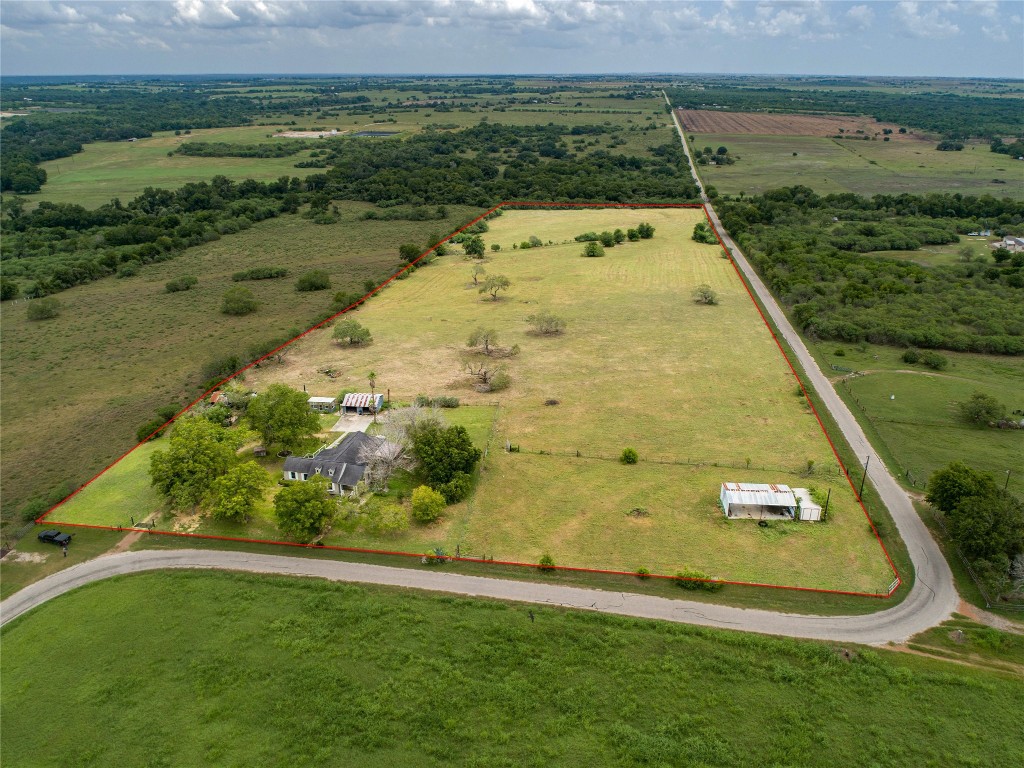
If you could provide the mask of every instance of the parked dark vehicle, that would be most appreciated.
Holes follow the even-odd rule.
[[[71,536],[54,529],[41,531],[38,535],[38,539],[43,542],[52,543],[64,547],[68,546],[71,541]]]

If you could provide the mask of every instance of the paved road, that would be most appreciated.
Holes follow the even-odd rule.
[[[282,556],[206,550],[144,551],[112,554],[62,570],[22,590],[0,604],[0,626],[44,602],[85,584],[117,575],[166,568],[212,568],[304,576],[405,587],[606,612],[623,615],[788,636],[870,644],[898,643],[948,618],[959,602],[946,561],[912,506],[908,496],[875,456],[868,471],[909,549],[918,576],[912,591],[902,603],[888,610],[861,616],[814,616],[777,613],[626,593],[617,593],[530,582],[511,581],[425,570]],[[734,242],[724,232],[710,203],[707,210],[741,269],[764,304],[851,446],[860,456],[872,455],[871,447],[855,419],[833,389],[786,318]],[[673,112],[682,141],[682,130]]]
[[[68,568],[25,588],[0,604],[0,626],[34,607],[78,587],[114,576],[160,569],[207,568],[323,578],[338,581],[370,583],[581,609],[652,619],[807,638],[873,644],[902,640],[930,626],[928,618],[897,608],[880,613],[846,617],[805,616],[739,608],[642,595],[446,573],[441,569],[400,568],[320,559],[209,550],[144,550],[103,556]]]
[[[951,572],[942,553],[914,508],[908,495],[896,481],[873,450],[858,423],[822,372],[793,327],[740,249],[722,226],[699,178],[677,114],[673,111],[672,116],[710,218],[733,255],[735,261],[791,349],[847,441],[859,457],[872,457],[868,467],[868,475],[891,514],[901,536],[906,543],[916,572],[916,581],[910,594],[896,610],[929,626],[939,623],[955,610],[959,601]],[[666,103],[671,105],[666,95]]]

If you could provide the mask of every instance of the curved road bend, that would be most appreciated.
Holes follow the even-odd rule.
[[[414,588],[476,597],[508,600],[617,614],[626,616],[806,638],[872,644],[902,641],[935,623],[928,612],[907,608],[906,602],[888,611],[860,616],[806,616],[693,602],[629,593],[619,593],[531,582],[515,581],[449,573],[433,569],[400,568],[330,560],[212,550],[142,550],[103,556],[71,567],[28,586],[0,604],[0,626],[8,622],[36,606],[83,585],[115,576],[161,569],[208,568],[294,576],[318,577],[330,580]]]
[[[645,618],[795,637],[874,644],[900,642],[947,619],[959,601],[948,565],[902,489],[876,457],[868,471],[908,547],[917,575],[914,587],[906,600],[891,609],[863,616],[813,616],[769,612],[626,593],[617,593],[538,583],[503,580],[432,571],[293,557],[210,550],[138,551],[106,556],[68,568],[29,586],[0,604],[0,626],[49,599],[85,584],[117,575],[167,568],[210,568],[312,577],[422,589],[473,596],[561,606]],[[724,231],[711,204],[706,209],[739,266],[796,355],[808,377],[857,455],[871,455],[871,447],[856,421],[825,378],[790,323],[731,238]],[[674,110],[672,115],[689,160],[693,163]]]
[[[914,508],[909,496],[899,485],[873,450],[858,423],[822,372],[797,333],[745,256],[721,224],[698,175],[677,114],[673,108],[671,114],[708,214],[726,246],[731,250],[735,262],[766,309],[782,336],[789,345],[813,386],[856,455],[873,458],[868,467],[868,475],[889,511],[907,547],[916,572],[916,581],[910,594],[896,610],[905,609],[908,616],[918,617],[924,626],[932,626],[946,619],[957,607],[959,600],[950,570],[944,556]],[[667,105],[671,108],[670,100],[663,91]]]

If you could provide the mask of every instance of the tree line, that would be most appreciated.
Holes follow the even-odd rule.
[[[999,253],[950,265],[928,267],[873,251],[916,250],[927,244],[955,243],[960,235],[990,225],[997,233],[1021,230],[1024,225],[1024,202],[950,195],[862,197],[850,194],[819,196],[806,187],[777,189],[755,197],[720,202],[721,220],[804,332],[818,338],[849,342],[865,341],[898,346],[1018,355],[1024,353],[1024,254]]]

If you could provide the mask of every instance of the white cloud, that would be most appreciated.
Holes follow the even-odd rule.
[[[868,5],[855,5],[847,11],[846,16],[855,27],[862,30],[870,27],[874,19],[874,12]]]
[[[943,39],[957,35],[960,31],[959,26],[941,15],[941,11],[954,11],[958,9],[955,3],[944,3],[928,4],[928,10],[922,11],[921,4],[915,0],[903,0],[896,5],[894,16],[908,34],[915,37]]]

